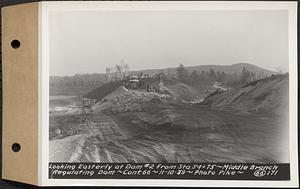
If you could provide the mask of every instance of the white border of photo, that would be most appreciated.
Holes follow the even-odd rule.
[[[46,186],[165,186],[188,187],[275,187],[279,188],[286,187],[298,187],[298,128],[297,114],[298,96],[297,91],[298,87],[297,66],[297,2],[244,2],[240,1],[232,2],[217,1],[213,2],[197,1],[117,1],[118,2],[106,1],[102,2],[98,1],[80,1],[78,2],[73,1],[69,2],[40,2],[39,23],[39,118],[39,185]],[[232,180],[198,180],[154,179],[48,179],[49,149],[49,57],[49,16],[52,12],[63,11],[109,11],[131,11],[135,10],[144,11],[158,10],[162,11],[181,10],[276,10],[287,10],[289,13],[289,95],[290,141],[290,161],[291,181],[254,181]]]

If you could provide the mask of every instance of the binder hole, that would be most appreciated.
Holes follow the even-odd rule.
[[[12,48],[16,49],[20,47],[20,45],[21,45],[19,40],[13,40],[11,43]]]
[[[20,151],[21,147],[22,146],[18,143],[14,143],[12,146],[12,150],[15,152],[16,152]]]

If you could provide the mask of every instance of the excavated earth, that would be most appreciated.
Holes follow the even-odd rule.
[[[288,121],[280,117],[268,116],[249,113],[232,112],[214,109],[205,105],[184,103],[175,97],[151,92],[144,92],[118,88],[117,91],[111,93],[102,101],[93,106],[91,110],[75,106],[64,111],[53,112],[50,116],[50,152],[50,162],[169,162],[233,162],[278,163],[288,162],[288,127]]]

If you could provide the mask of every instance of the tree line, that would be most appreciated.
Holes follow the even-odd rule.
[[[105,75],[103,74],[98,74],[94,73],[96,74],[76,74],[72,76],[51,76],[50,79],[50,87],[82,87],[99,86],[103,84],[105,79]]]
[[[191,85],[196,85],[200,83],[211,83],[216,81],[220,82],[224,82],[229,85],[244,83],[252,81],[266,77],[266,75],[259,74],[248,70],[244,67],[241,73],[226,73],[222,71],[217,71],[211,68],[210,70],[206,71],[205,70],[199,71],[195,71],[189,72],[182,63],[176,68],[176,73],[178,80],[184,83]],[[121,64],[117,64],[114,66],[105,68],[105,73],[85,74],[76,74],[72,76],[50,76],[50,87],[84,87],[99,86],[105,83],[112,81],[117,81],[125,79],[130,75],[129,65],[125,64],[122,61]],[[171,73],[168,68],[167,75],[170,75]]]
[[[107,67],[105,70],[105,77],[106,81],[115,81],[122,80],[129,76],[129,66],[128,64],[124,64],[122,60],[121,64],[117,64],[113,67]]]
[[[266,75],[260,74],[255,73],[248,70],[244,67],[241,73],[226,73],[223,71],[215,71],[215,70],[211,68],[211,69],[207,71],[203,70],[200,72],[196,71],[192,71],[191,73],[185,68],[183,64],[180,64],[178,68],[177,66],[176,72],[178,80],[184,83],[191,85],[196,85],[200,83],[211,83],[216,81],[219,82],[223,82],[229,85],[231,85],[245,83],[259,79],[266,77]]]
[[[50,87],[82,87],[99,86],[107,82],[111,81],[115,81],[122,80],[129,76],[129,65],[127,64],[121,63],[111,67],[107,67],[105,70],[105,74],[101,73],[89,74],[76,74],[72,76],[51,76],[50,79]]]

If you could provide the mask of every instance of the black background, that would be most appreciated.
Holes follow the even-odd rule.
[[[0,171],[1,175],[3,174],[1,173],[2,167],[2,55],[1,48],[0,49],[0,107],[0,132],[0,136],[1,140],[0,141]],[[38,187],[10,181],[4,180],[0,178],[0,189],[23,189],[42,188]],[[33,2],[38,2],[38,0],[0,0],[0,8],[6,6],[24,3]],[[80,189],[80,188],[84,189],[88,187],[64,187],[63,188],[67,189],[76,188]],[[62,187],[41,187],[43,188],[50,188],[55,189],[62,188]],[[3,47],[2,46],[2,42],[0,37],[0,47]],[[0,36],[2,36],[1,33],[1,21],[0,24]],[[96,188],[100,188],[98,187],[89,187],[87,188]],[[299,88],[298,86],[298,98],[299,96]],[[298,109],[298,118],[299,116],[299,107]],[[299,1],[298,3],[298,11],[299,9]],[[0,21],[1,19],[1,12],[0,14]],[[298,151],[298,158],[299,156],[299,149]],[[298,142],[299,140],[299,135],[298,137]],[[298,30],[298,26],[297,25],[297,30]],[[298,72],[298,76],[299,78],[299,74]],[[117,188],[119,187],[115,187],[113,188]],[[84,1],[86,0],[81,0]],[[277,1],[279,0],[274,0]],[[297,32],[298,35],[298,31]]]

